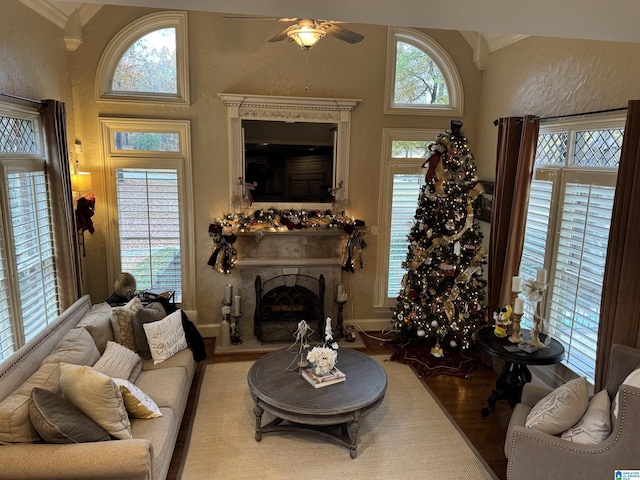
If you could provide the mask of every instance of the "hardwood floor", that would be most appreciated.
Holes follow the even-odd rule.
[[[486,406],[486,400],[495,384],[496,375],[492,368],[484,366],[473,371],[468,379],[443,375],[423,380],[494,472],[500,480],[506,479],[506,459],[503,452],[503,446],[507,427],[511,412],[509,406],[503,401],[498,402],[494,411],[486,419],[481,416],[481,409]],[[220,355],[212,356],[215,339],[205,339],[208,355],[207,359],[198,365],[167,478],[172,480],[177,478],[181,458],[185,451],[188,434],[187,430],[191,419],[198,381],[204,365],[208,363],[222,363],[226,362],[256,360],[263,353],[251,353]],[[363,336],[367,348],[360,350],[370,355],[383,354],[391,354],[390,349],[381,346],[378,333],[370,332],[370,336]]]

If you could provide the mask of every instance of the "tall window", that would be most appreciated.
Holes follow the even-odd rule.
[[[385,113],[443,115],[461,115],[463,111],[463,93],[461,80],[454,62],[445,50],[431,38],[419,31],[407,28],[390,27],[388,36],[387,81],[385,96]]]
[[[97,100],[154,103],[189,103],[188,76],[187,13],[175,11],[154,13],[141,18],[130,24],[113,37],[105,49],[98,65],[96,80]]]
[[[114,226],[109,232],[109,274],[112,279],[121,271],[130,272],[136,279],[137,289],[160,288],[175,291],[175,300],[185,308],[192,308],[194,293],[193,223],[192,216],[191,164],[189,142],[189,123],[184,121],[101,119],[101,125],[106,167],[110,174],[109,201],[113,208],[109,224]]]
[[[377,274],[378,279],[376,304],[381,307],[395,305],[405,271],[401,264],[406,260],[408,245],[408,236],[414,220],[420,189],[424,182],[424,171],[421,167],[425,159],[428,145],[436,139],[439,132],[434,130],[408,130],[384,129],[383,134],[383,173],[381,177],[379,215],[378,223],[380,227]]]
[[[32,339],[59,315],[58,295],[49,194],[40,128],[37,113],[26,109],[0,104],[0,224],[0,359],[4,358]]]
[[[524,247],[520,273],[523,278],[535,278],[536,268],[545,267],[549,273],[544,315],[549,323],[549,333],[565,347],[564,365],[593,383],[603,277],[617,174],[623,135],[624,118],[618,116],[573,123],[542,124],[538,141],[534,177],[532,182],[526,226]],[[528,327],[533,313],[527,310],[523,318]]]

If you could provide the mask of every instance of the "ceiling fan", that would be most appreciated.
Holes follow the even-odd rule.
[[[298,22],[291,25],[270,39],[269,42],[276,42],[288,39],[294,42],[304,50],[310,50],[321,39],[328,35],[351,44],[357,43],[364,39],[364,36],[336,24],[344,22],[316,19],[288,18],[281,18],[275,19],[271,17],[223,17],[229,19],[275,20],[283,22]]]

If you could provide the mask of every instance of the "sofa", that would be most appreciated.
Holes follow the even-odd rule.
[[[0,364],[0,443],[0,478],[13,479],[109,479],[154,480],[166,478],[195,372],[194,353],[187,347],[160,363],[149,360],[138,360],[138,375],[132,383],[154,401],[162,415],[155,418],[130,418],[130,438],[60,444],[46,443],[35,436],[31,442],[24,441],[24,435],[33,434],[33,425],[25,425],[24,415],[15,412],[24,412],[25,398],[33,401],[32,383],[42,376],[42,372],[56,372],[73,363],[78,366],[93,364],[96,357],[93,345],[82,350],[91,350],[91,354],[73,352],[58,363],[55,357],[61,350],[76,350],[81,342],[72,342],[75,337],[86,339],[88,332],[97,349],[104,350],[106,340],[115,338],[110,321],[105,321],[104,314],[108,315],[107,304],[92,305],[90,297],[85,295],[73,304],[42,332]],[[195,312],[184,312],[192,323],[196,321]],[[19,404],[14,413],[6,409],[13,404]]]
[[[521,400],[515,407],[511,416],[507,431],[504,449],[508,461],[507,478],[515,480],[536,480],[542,477],[569,479],[600,479],[613,478],[617,470],[640,470],[638,439],[640,429],[640,349],[614,344],[612,348],[606,387],[598,395],[608,397],[599,417],[597,409],[591,419],[596,421],[589,428],[584,422],[586,414],[578,425],[571,430],[580,435],[589,434],[592,441],[576,443],[575,437],[549,434],[526,426],[531,412],[537,405],[555,391],[551,389],[527,383],[524,387]],[[568,394],[561,399],[567,404],[572,400]],[[596,398],[595,394],[589,401],[588,412]],[[610,421],[608,430],[602,427]],[[555,419],[559,418],[560,414],[554,413]]]

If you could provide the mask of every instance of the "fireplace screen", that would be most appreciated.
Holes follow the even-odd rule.
[[[257,276],[255,281],[256,297],[256,306],[254,316],[254,333],[261,342],[282,341],[295,341],[294,335],[298,324],[303,319],[315,332],[312,338],[319,339],[324,329],[324,303],[325,283],[324,276],[320,275],[318,279],[310,276],[297,274],[291,274],[274,277],[264,282]]]

